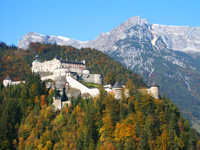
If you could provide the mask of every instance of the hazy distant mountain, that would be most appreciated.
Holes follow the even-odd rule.
[[[189,117],[193,121],[200,120],[200,69],[200,27],[190,27],[172,26],[152,24],[148,23],[147,20],[136,17],[132,17],[125,22],[121,24],[107,33],[101,33],[95,40],[91,41],[82,42],[58,36],[46,36],[31,32],[23,36],[23,38],[19,41],[18,48],[27,49],[30,42],[53,43],[61,45],[70,45],[78,48],[85,47],[89,47],[99,49],[121,63],[128,68],[143,76],[145,80],[149,85],[155,80],[160,86],[161,92],[164,93],[173,100],[177,104],[184,114],[185,116]]]
[[[139,32],[137,32],[137,35],[140,39],[146,36],[151,40],[152,45],[155,45],[156,40],[160,37],[162,38],[167,47],[167,48],[186,52],[200,52],[200,27],[180,26],[172,26],[153,24],[148,23],[146,19],[142,19],[138,16],[134,17],[132,17],[125,22],[121,24],[116,28],[112,29],[110,32],[106,33],[101,33],[95,40],[91,41],[87,41],[83,42],[75,40],[60,36],[48,36],[50,35],[45,36],[37,33],[31,32],[23,36],[23,38],[19,41],[18,46],[18,47],[23,49],[27,49],[30,42],[34,42],[51,43],[51,44],[55,43],[61,45],[70,45],[78,47],[85,47],[90,46],[99,49],[103,51],[116,50],[116,46],[115,43],[120,40],[130,37],[136,33],[134,29],[138,29],[140,28]]]

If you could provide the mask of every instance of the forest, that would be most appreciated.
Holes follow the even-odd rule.
[[[33,149],[44,150],[60,149],[95,150],[132,150],[137,149],[146,150],[169,150],[200,149],[200,137],[197,131],[190,127],[189,121],[183,117],[177,106],[171,102],[171,100],[164,95],[160,99],[156,99],[144,93],[140,93],[137,89],[146,86],[141,77],[125,69],[118,63],[112,60],[106,55],[97,51],[86,49],[79,50],[72,47],[68,47],[53,45],[47,45],[36,43],[30,45],[29,51],[17,50],[1,43],[0,48],[0,65],[1,69],[0,72],[2,79],[8,74],[15,80],[22,78],[25,82],[18,85],[5,87],[0,82],[0,150],[8,149],[29,150]],[[40,80],[40,75],[29,72],[35,54],[39,54],[42,61],[52,59],[57,53],[63,58],[83,60],[85,59],[88,67],[95,73],[103,73],[105,82],[114,82],[108,78],[112,75],[114,80],[118,79],[126,83],[126,87],[129,91],[130,97],[126,97],[122,88],[122,100],[119,101],[115,99],[113,94],[107,94],[103,87],[99,86],[100,93],[98,97],[81,97],[81,94],[77,99],[72,98],[71,105],[65,107],[57,112],[52,104],[53,98],[57,93],[57,89],[47,89],[44,82]],[[10,69],[2,66],[11,63]],[[21,71],[17,65],[23,65]],[[19,72],[14,72],[15,66]]]

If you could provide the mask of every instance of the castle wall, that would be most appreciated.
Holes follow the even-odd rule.
[[[65,76],[67,74],[65,73],[69,71],[69,69],[59,68],[61,69],[55,69],[54,72],[54,76]]]
[[[75,70],[80,73],[82,73],[82,71],[85,67],[85,64],[75,63],[77,62],[71,63],[64,63],[67,61],[62,61],[61,59],[61,64],[64,68],[68,68],[71,70],[69,71],[75,72]]]
[[[65,76],[57,76],[59,77],[55,77],[54,80],[56,84],[56,86],[55,84],[56,88],[61,89],[63,88],[63,86],[67,81]]]
[[[17,85],[21,83],[21,82],[25,83],[25,81],[17,81],[7,80],[3,80],[3,84],[4,86],[13,85]]]
[[[55,107],[55,110],[59,110],[63,108],[65,104],[69,106],[71,103],[71,101],[66,101],[62,102],[60,97],[54,98],[56,97],[53,97],[53,101],[52,105],[56,106]]]
[[[149,94],[150,95],[157,99],[159,98],[159,87],[152,87],[148,89],[141,89],[138,91]]]
[[[90,74],[90,70],[86,69],[84,69],[83,72],[83,74]]]
[[[114,98],[115,97],[118,101],[119,100],[122,98],[121,95],[121,88],[114,88],[113,91],[115,94]]]
[[[87,93],[94,97],[98,95],[99,94],[99,90],[96,88],[91,88],[91,89],[86,87],[86,86],[82,84],[76,80],[69,76],[67,76],[67,81],[72,88],[76,88],[80,90],[81,92],[81,94]]]
[[[82,77],[83,81],[86,82],[93,83],[102,84],[102,79],[101,74],[83,74]]]
[[[61,64],[59,60],[55,59],[52,60],[43,62],[33,62],[32,65],[32,71],[34,72],[45,71],[46,72],[47,71],[52,72],[55,70],[53,69],[60,68]]]
[[[71,101],[66,101],[62,102],[62,108],[63,108],[65,104],[69,106],[71,103]]]
[[[53,75],[49,75],[51,76],[47,76],[41,77],[41,79],[42,81],[50,79],[55,80],[55,76]]]
[[[25,83],[25,81],[14,81],[13,80],[12,85],[17,85],[21,83],[21,82]]]
[[[159,98],[159,88],[157,87],[151,87],[150,90],[153,97],[157,99]]]
[[[102,84],[102,75],[100,74],[94,74],[94,83],[101,84]]]
[[[80,62],[75,62],[60,60],[53,58],[55,59],[43,62],[33,62],[32,65],[32,71],[34,72],[43,71],[48,72],[46,71],[53,72],[54,72],[54,70],[61,67],[61,66],[66,69],[70,69],[68,70],[72,72],[82,73],[84,68],[85,68],[85,64],[79,63]]]
[[[83,73],[83,70],[82,69],[74,68],[69,68],[69,71],[79,73]]]
[[[55,106],[55,110],[61,109],[62,108],[61,103],[61,98],[57,98],[53,97],[53,105]]]

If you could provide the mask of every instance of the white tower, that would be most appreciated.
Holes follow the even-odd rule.
[[[112,89],[115,94],[115,98],[118,100],[120,100],[122,96],[121,95],[121,91],[122,87],[118,81],[119,80],[117,80],[113,87],[112,88]]]
[[[152,96],[157,99],[159,98],[159,87],[154,81],[150,89],[151,91]]]
[[[9,85],[12,85],[12,80],[9,76],[7,77],[3,80],[3,84],[5,87]]]

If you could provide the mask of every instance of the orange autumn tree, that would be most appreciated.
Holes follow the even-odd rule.
[[[46,98],[46,96],[45,95],[41,95],[40,100],[41,98],[41,103],[40,101],[41,108],[42,108],[47,105]]]
[[[24,148],[24,138],[22,137],[20,137],[19,142],[19,150],[23,150]]]

